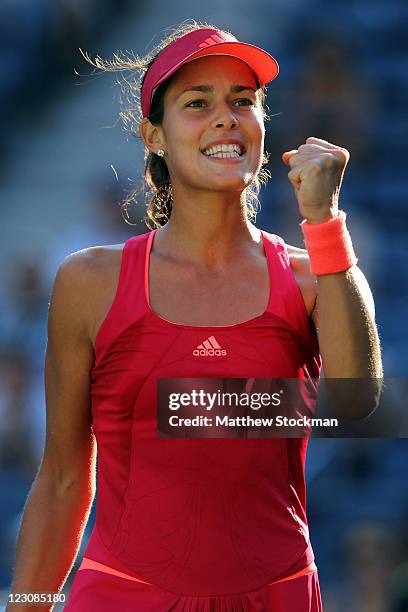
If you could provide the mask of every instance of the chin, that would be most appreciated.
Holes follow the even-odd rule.
[[[233,175],[226,173],[223,175],[215,176],[213,174],[207,182],[207,187],[220,191],[243,191],[254,179],[254,173],[250,172],[238,175]]]

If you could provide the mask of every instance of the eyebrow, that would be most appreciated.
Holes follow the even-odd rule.
[[[214,87],[210,85],[193,85],[195,86],[190,86],[183,90],[177,97],[178,98],[183,94],[190,91],[197,91],[205,93],[211,93],[214,91]],[[243,91],[249,90],[253,92],[257,92],[256,91],[255,87],[248,85],[242,85],[236,84],[238,85],[232,85],[230,89],[231,93],[239,93]]]

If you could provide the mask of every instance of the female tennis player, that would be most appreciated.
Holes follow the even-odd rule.
[[[19,538],[13,592],[59,592],[75,560],[94,494],[96,448],[98,493],[96,523],[64,608],[70,612],[161,612],[226,611],[319,612],[322,608],[317,569],[308,531],[304,472],[307,438],[260,438],[174,439],[158,436],[156,410],[157,380],[184,378],[317,378],[322,364],[327,377],[381,377],[381,358],[371,293],[357,263],[343,213],[338,207],[340,186],[349,157],[347,149],[314,137],[282,156],[297,198],[307,250],[287,245],[282,238],[254,226],[252,204],[263,161],[264,132],[263,87],[278,75],[278,64],[270,54],[206,23],[182,28],[161,44],[160,51],[144,70],[140,95],[142,116],[139,129],[146,148],[146,176],[155,193],[147,211],[154,228],[119,245],[88,248],[67,257],[58,270],[51,298],[45,371],[47,410],[47,427],[44,457],[27,503]]]

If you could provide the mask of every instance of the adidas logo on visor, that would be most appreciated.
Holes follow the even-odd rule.
[[[217,341],[214,336],[212,336],[204,340],[202,344],[198,345],[196,349],[193,350],[193,355],[196,356],[208,357],[223,356],[227,354],[226,350],[221,348],[221,347]]]
[[[225,42],[221,37],[215,34],[214,34],[199,45],[200,48],[204,48],[214,44],[215,43],[221,43]]]

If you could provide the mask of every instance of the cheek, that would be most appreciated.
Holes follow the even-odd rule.
[[[169,142],[168,153],[168,166],[174,179],[184,180],[190,182],[194,176],[196,176],[200,161],[198,157],[202,155],[199,149],[199,144],[193,135],[183,128],[183,132],[181,135],[180,131],[175,130],[173,137]]]
[[[252,132],[252,141],[254,145],[253,150],[253,159],[259,164],[262,159],[264,151],[264,141],[265,133],[263,129],[258,125]]]
[[[259,147],[263,145],[265,134],[265,128],[262,116],[260,112],[256,112],[256,114],[253,114],[250,121],[247,124],[247,132],[254,144],[259,144]]]
[[[168,149],[171,156],[177,164],[188,162],[196,153],[200,154],[200,131],[197,125],[193,125],[188,121],[183,121],[182,125],[175,122],[166,132],[166,137],[168,144]]]
[[[176,175],[186,175],[191,167],[192,163],[192,159],[196,149],[199,154],[199,142],[197,134],[197,129],[193,129],[192,123],[185,119],[181,122],[177,115],[171,115],[169,114],[163,122],[163,128],[166,140],[168,153],[168,165],[170,170]]]

